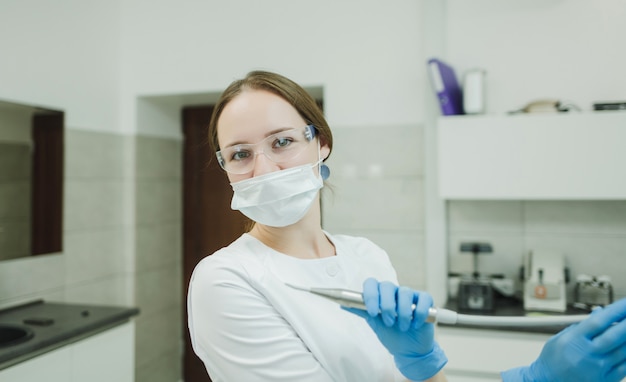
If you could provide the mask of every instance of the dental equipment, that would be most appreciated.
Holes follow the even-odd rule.
[[[511,326],[524,327],[550,326],[557,325],[568,325],[582,321],[589,316],[588,314],[574,315],[528,316],[489,316],[460,314],[451,310],[442,308],[432,307],[429,310],[426,322],[433,323],[437,322],[445,324],[454,325],[458,324],[472,326],[511,327]],[[337,288],[308,288],[285,283],[289,287],[321,296],[331,300],[343,306],[357,309],[366,310],[361,292]],[[411,307],[415,309],[415,304]]]

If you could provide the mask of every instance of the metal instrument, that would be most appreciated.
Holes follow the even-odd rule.
[[[588,314],[576,315],[557,315],[535,316],[488,316],[461,314],[451,310],[442,308],[430,307],[426,322],[433,323],[438,322],[444,324],[455,325],[499,327],[515,326],[518,327],[529,327],[559,325],[567,325],[579,322],[588,317]],[[338,288],[309,288],[286,283],[288,287],[318,295],[335,302],[343,306],[364,310],[366,309],[361,292]],[[415,309],[415,303],[412,308]]]

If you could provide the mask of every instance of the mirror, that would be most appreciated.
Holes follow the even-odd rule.
[[[28,105],[0,100],[0,260],[16,259],[26,256],[62,252],[62,227],[64,112]]]

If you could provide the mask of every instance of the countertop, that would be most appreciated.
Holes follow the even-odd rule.
[[[575,315],[588,314],[590,311],[575,308],[568,306],[567,311],[562,313],[556,312],[533,312],[525,311],[522,302],[514,299],[498,299],[496,303],[494,311],[479,311],[464,311],[458,310],[458,304],[456,300],[450,300],[446,303],[445,308],[464,314],[471,314],[491,316],[518,316],[541,315]],[[439,323],[438,326],[451,327],[471,328],[479,330],[483,329],[492,330],[535,333],[555,334],[567,327],[569,325],[540,326],[534,327],[518,327],[474,326],[458,324],[454,325]]]
[[[46,302],[42,300],[37,300],[32,302],[0,310],[0,324],[7,324],[25,327],[31,330],[33,335],[31,339],[22,343],[6,346],[0,346],[0,370],[10,366],[93,335],[124,323],[140,312],[137,308]]]

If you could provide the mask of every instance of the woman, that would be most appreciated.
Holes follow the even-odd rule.
[[[226,172],[234,191],[232,205],[254,221],[252,228],[233,243],[201,261],[194,270],[188,293],[189,329],[194,350],[204,363],[213,381],[371,381],[418,380],[446,381],[441,371],[448,359],[434,340],[434,325],[425,322],[432,299],[429,294],[397,286],[396,274],[385,252],[366,239],[330,234],[321,229],[319,194],[329,170],[322,163],[330,154],[332,147],[331,132],[315,102],[301,87],[280,75],[264,72],[251,72],[247,77],[231,84],[219,100],[209,126],[210,140],[220,164]],[[587,319],[562,331],[547,342],[537,360],[529,365],[501,372],[503,381],[619,381],[626,377],[626,298],[596,312]],[[362,289],[367,310],[341,309],[333,302],[288,286]]]
[[[335,303],[288,286],[361,289],[366,278],[375,278],[397,284],[396,274],[385,252],[366,239],[339,235],[334,236],[322,230],[319,192],[329,171],[323,162],[330,155],[333,141],[331,131],[315,101],[297,84],[278,74],[256,71],[230,85],[218,101],[209,125],[209,137],[221,167],[225,170],[234,191],[231,207],[240,211],[254,222],[252,228],[233,243],[202,260],[194,270],[188,293],[189,329],[194,350],[204,363],[213,381],[382,381],[406,380],[401,370],[410,365],[411,378],[443,380],[442,369],[447,359],[435,341],[433,325],[424,323],[432,299],[428,294],[411,292],[411,298],[402,302],[403,306],[417,303],[415,313],[401,324],[422,329],[416,349],[392,357],[365,320],[342,309]]]

